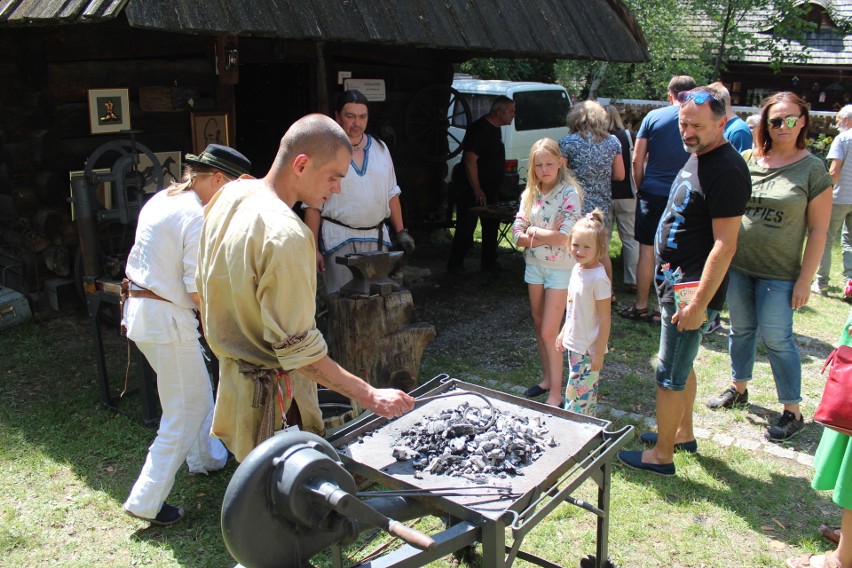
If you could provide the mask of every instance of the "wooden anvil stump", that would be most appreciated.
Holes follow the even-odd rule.
[[[326,337],[331,357],[343,367],[361,377],[377,388],[397,388],[407,392],[417,386],[421,360],[424,349],[436,336],[435,328],[429,323],[416,322],[414,304],[410,291],[401,289],[384,294],[343,296],[331,294],[328,305],[328,328]],[[363,257],[357,259],[360,275],[367,276],[366,281],[382,281],[394,264],[389,261],[391,252],[370,254],[369,266],[365,266]],[[351,400],[355,416],[364,409]]]

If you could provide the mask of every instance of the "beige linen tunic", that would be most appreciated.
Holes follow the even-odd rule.
[[[327,354],[327,346],[315,323],[316,268],[314,239],[310,230],[288,207],[257,180],[236,180],[219,191],[206,207],[199,248],[197,287],[201,299],[203,324],[207,340],[220,362],[220,379],[211,434],[221,439],[240,462],[254,448],[263,408],[251,408],[255,382],[238,372],[237,360],[243,360],[266,369],[294,370],[319,361]],[[321,434],[324,430],[314,381],[294,371],[291,376],[292,394],[298,405],[305,430]],[[281,413],[276,402],[276,430],[282,425]],[[290,403],[284,392],[285,412]]]

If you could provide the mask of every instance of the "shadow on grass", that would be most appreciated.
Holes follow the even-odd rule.
[[[841,511],[825,492],[814,491],[805,477],[785,474],[783,466],[774,467],[777,471],[768,471],[768,479],[751,476],[735,469],[726,460],[698,453],[686,458],[696,464],[680,466],[676,477],[666,478],[622,468],[621,473],[635,482],[643,483],[658,493],[659,498],[676,507],[695,508],[696,502],[704,502],[715,507],[730,511],[745,522],[755,533],[782,541],[792,546],[799,546],[803,543],[812,543],[818,537],[817,530],[821,522],[826,522],[823,511]],[[705,482],[701,480],[702,476],[688,470],[697,466],[714,481]],[[780,530],[779,522],[784,528]]]
[[[782,534],[775,534],[775,537],[792,545],[813,539],[822,520],[820,511],[837,509],[829,497],[812,489],[806,478],[770,472],[770,481],[759,480],[732,469],[726,461],[698,454],[696,460],[710,476],[723,482],[731,490],[721,491],[705,486],[699,490],[706,500],[734,511],[757,532],[764,532],[763,527],[772,524],[773,519],[780,520],[787,530]],[[684,502],[688,502],[689,498],[683,497]]]
[[[121,402],[122,414],[101,407],[89,322],[84,316],[52,321],[46,326],[31,325],[14,330],[4,330],[4,343],[13,355],[0,362],[0,418],[2,429],[17,446],[15,453],[28,456],[36,465],[46,461],[42,454],[52,462],[68,467],[81,481],[93,490],[106,494],[114,504],[89,511],[87,515],[104,516],[118,513],[143,465],[148,448],[157,433],[142,425],[139,395],[130,395]],[[233,564],[220,537],[219,518],[224,493],[235,466],[230,463],[223,472],[208,476],[189,476],[185,467],[179,471],[168,502],[186,508],[188,516],[177,525],[166,528],[146,528],[135,532],[132,537],[165,545],[181,565],[207,567]],[[123,368],[113,362],[113,386],[120,389],[123,382]],[[116,338],[109,338],[109,348],[116,348]],[[119,356],[112,355],[119,362],[125,354],[119,351]]]

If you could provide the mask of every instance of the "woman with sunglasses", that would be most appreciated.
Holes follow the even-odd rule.
[[[801,413],[801,363],[792,328],[794,311],[807,304],[812,280],[821,258],[832,206],[832,181],[822,160],[810,153],[805,144],[810,119],[806,102],[793,92],[781,92],[768,97],[763,104],[760,121],[755,132],[755,150],[744,151],[752,181],[752,194],[743,217],[735,256],[731,265],[727,299],[730,315],[729,351],[732,368],[732,385],[720,395],[710,400],[708,406],[714,409],[748,405],[747,384],[752,379],[758,336],[763,340],[774,378],[778,398],[783,407],[781,418],[765,432],[765,437],[771,441],[787,440],[801,431],[804,423]]]

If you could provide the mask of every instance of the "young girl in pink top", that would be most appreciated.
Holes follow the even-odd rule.
[[[565,393],[565,409],[582,414],[595,416],[597,404],[599,372],[602,367],[611,325],[610,313],[611,297],[611,284],[601,260],[602,256],[606,254],[607,230],[602,212],[597,209],[581,217],[574,226],[571,238],[571,252],[577,264],[573,268],[568,291],[568,299],[565,323],[556,340],[556,348],[560,351],[569,351],[570,373]]]
[[[542,380],[527,389],[524,396],[534,398],[547,394],[547,404],[560,407],[562,396],[562,380],[564,359],[560,351],[554,348],[554,343],[565,308],[568,283],[574,262],[568,250],[568,242],[572,228],[579,217],[582,206],[578,185],[567,170],[565,160],[560,154],[558,145],[553,139],[545,138],[536,142],[531,148],[527,186],[521,197],[521,203],[513,227],[513,238],[518,247],[525,247],[524,256],[526,264],[525,281],[528,285],[530,304],[535,327],[537,344],[542,364]]]

